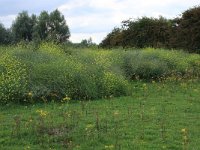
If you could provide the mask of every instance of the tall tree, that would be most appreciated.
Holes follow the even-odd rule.
[[[129,21],[123,22],[126,24],[124,24],[126,28],[124,31],[125,39],[126,44],[130,45],[130,46],[142,48],[143,47],[164,47],[168,44],[169,38],[169,34],[170,22],[168,22],[168,20],[162,17],[158,18],[160,19],[143,17],[143,18],[133,21]]]
[[[47,38],[49,30],[49,20],[50,22],[49,17],[49,15],[47,11],[42,11],[39,16],[38,18],[38,22],[37,27],[38,33],[40,36],[41,40],[45,40]]]
[[[119,46],[124,46],[123,41],[124,43],[123,30],[119,28],[114,28],[103,40],[100,44],[101,47],[108,48]]]
[[[48,37],[51,41],[52,40],[59,42],[63,42],[67,40],[70,36],[70,32],[67,24],[66,23],[64,16],[65,15],[62,15],[56,8],[56,10],[50,13],[49,18],[48,33]]]
[[[200,6],[196,7],[189,9],[182,13],[182,16],[177,24],[178,27],[176,28],[179,30],[178,39],[180,42],[179,47],[187,50],[191,52],[196,52],[200,53],[200,18]]]
[[[10,44],[12,41],[12,35],[9,29],[7,29],[3,26],[4,25],[0,23],[0,44]]]
[[[19,13],[16,19],[12,25],[12,30],[14,37],[17,42],[21,40],[30,41],[32,40],[33,27],[35,26],[36,22],[36,17],[35,15],[29,16],[27,11],[22,11],[24,12]]]

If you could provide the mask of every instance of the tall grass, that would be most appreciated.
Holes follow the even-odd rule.
[[[142,50],[128,51],[124,53],[123,63],[122,68],[124,70],[125,74],[129,79],[133,79],[137,78],[144,79],[148,80],[153,79],[165,78],[173,76],[177,76],[190,78],[194,78],[199,77],[200,73],[200,56],[197,54],[190,54],[180,51],[170,51],[162,49],[157,49],[147,48]]]
[[[66,97],[69,97],[73,99],[94,99],[108,97],[112,96],[129,95],[130,91],[130,87],[128,82],[125,77],[117,73],[110,69],[114,63],[109,55],[107,55],[107,52],[93,52],[89,50],[85,52],[77,50],[78,51],[71,54],[67,53],[59,46],[48,43],[43,43],[37,51],[31,49],[20,45],[16,47],[10,48],[5,52],[3,52],[2,57],[9,56],[12,60],[10,61],[2,59],[2,64],[7,64],[16,65],[18,61],[24,70],[24,72],[19,72],[19,74],[16,74],[16,68],[11,68],[11,72],[6,74],[9,81],[13,75],[21,78],[24,76],[26,77],[25,84],[21,81],[17,81],[13,80],[14,84],[18,87],[24,91],[20,94],[16,92],[17,88],[14,87],[13,95],[11,101],[9,97],[3,98],[3,96],[8,94],[12,88],[13,90],[12,85],[8,85],[8,88],[5,89],[4,76],[4,72],[8,72],[8,66],[4,67],[5,71],[0,75],[1,83],[0,88],[3,89],[0,96],[1,103],[13,102],[16,98],[20,102],[30,102],[54,100],[61,100]],[[103,55],[99,58],[95,53]],[[109,57],[104,61],[104,56]],[[25,87],[21,88],[21,83]],[[4,99],[2,102],[2,98]]]
[[[151,49],[150,48],[142,50],[130,50],[126,51],[122,50],[104,50],[82,49],[71,49],[66,47],[64,48],[60,45],[56,45],[49,43],[42,43],[37,51],[28,45],[20,45],[13,47],[0,47],[0,93],[0,103],[3,104],[11,102],[30,102],[34,103],[37,101],[61,100],[66,97],[69,97],[73,99],[94,99],[117,96],[129,95],[131,88],[129,80],[134,79],[143,79],[148,80],[166,78],[173,76],[177,76],[191,78],[196,78],[200,76],[200,55],[188,54],[183,52]]]

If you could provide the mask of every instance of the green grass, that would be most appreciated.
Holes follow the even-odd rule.
[[[94,150],[111,149],[128,150],[133,149],[142,150],[147,149],[158,150],[162,149],[177,150],[200,149],[199,143],[200,139],[200,120],[200,105],[200,56],[196,54],[190,54],[179,51],[173,51],[158,49],[147,48],[142,50],[131,49],[126,51],[122,49],[104,50],[100,49],[76,49],[61,45],[55,45],[51,43],[41,43],[38,50],[33,49],[31,45],[0,46],[0,149],[4,150],[39,149],[73,149]]]
[[[91,150],[114,149],[132,149],[143,150],[148,149],[157,150],[166,149],[170,150],[191,149],[196,150],[200,149],[199,143],[200,139],[200,121],[200,103],[199,99],[200,95],[200,80],[186,80],[188,81],[152,83],[136,82],[131,83],[133,89],[132,96],[114,98],[110,97],[106,99],[91,101],[75,101],[71,100],[65,103],[57,103],[53,102],[47,103],[39,103],[31,105],[12,105],[0,106],[0,149],[5,150],[34,149],[75,149]]]

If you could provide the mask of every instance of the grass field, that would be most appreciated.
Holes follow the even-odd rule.
[[[131,83],[133,90],[131,96],[116,98],[109,97],[107,99],[91,101],[74,101],[67,99],[66,101],[59,103],[52,102],[48,103],[39,103],[32,105],[11,105],[1,106],[0,117],[0,149],[5,150],[34,149],[81,149],[86,150],[114,149],[142,149],[140,150],[149,149],[156,150],[164,149],[173,150],[188,149],[196,150],[200,149],[199,143],[200,139],[200,104],[199,98],[200,96],[200,80],[185,81],[154,83],[135,82]]]
[[[139,149],[143,150],[147,149],[156,150],[164,149],[173,150],[196,150],[200,149],[199,143],[200,139],[200,98],[200,55],[196,54],[189,54],[181,51],[147,48],[138,50],[136,49],[113,49],[109,50],[93,48],[86,48],[80,49],[63,45],[56,45],[52,43],[41,43],[37,49],[33,49],[32,45],[22,43],[15,46],[0,46],[0,150],[20,150],[25,149],[40,150],[53,149],[57,150],[64,149],[78,149],[87,150],[116,149],[122,150]]]

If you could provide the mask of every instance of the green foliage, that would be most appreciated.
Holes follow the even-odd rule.
[[[83,48],[86,47],[95,47],[96,46],[95,42],[94,44],[91,37],[88,39],[83,39],[79,45],[79,46]]]
[[[28,82],[28,77],[26,68],[24,64],[23,64],[15,58],[7,54],[5,54],[0,56],[0,104],[5,104],[11,102],[19,102],[24,100],[23,98],[26,93]]]
[[[19,13],[16,19],[12,25],[12,29],[11,27],[14,37],[15,41],[18,42],[21,40],[30,41],[32,40],[33,28],[36,24],[36,17],[35,15],[29,16],[27,11],[22,11],[24,12]]]
[[[136,20],[129,20],[131,19],[122,22],[122,28],[114,28],[111,33],[109,33],[105,39],[104,39],[100,45],[100,46],[105,47],[114,47],[118,46],[127,47],[134,47],[138,48],[151,47],[157,48],[162,47],[167,47],[169,43],[169,33],[170,25],[171,25],[170,21],[162,17],[158,18],[160,19],[143,17]]]
[[[33,14],[34,15],[29,16],[27,11],[22,11],[24,12],[19,13],[11,28],[14,36],[15,42],[18,42],[23,40],[26,41],[33,41],[36,45],[35,49],[37,49],[40,42],[40,40],[44,40],[53,41],[57,43],[59,43],[67,41],[70,36],[69,28],[68,27],[65,20],[64,15],[62,15],[57,9],[49,14],[45,11],[42,11],[38,17],[37,16]]]
[[[13,38],[12,40],[12,34],[10,30],[5,28],[0,22],[0,45],[5,44],[3,45],[12,43]]]
[[[185,76],[190,77],[195,77],[200,75],[199,69],[200,67],[198,63],[197,63],[199,58],[200,61],[200,59],[199,55],[189,55],[183,52],[175,51],[168,51],[160,49],[156,50],[156,49],[149,48],[147,49],[136,51],[127,51],[124,55],[124,60],[123,67],[122,67],[125,72],[126,76],[130,79],[140,78],[143,79],[153,79],[166,78],[170,76],[175,76],[179,75],[183,77]]]
[[[62,15],[56,8],[56,10],[50,13],[49,18],[49,23],[47,27],[48,29],[48,39],[53,40],[51,41],[60,42],[58,43],[62,42],[67,41],[65,40],[69,39],[70,35],[69,29],[67,25],[65,20],[64,15]]]
[[[77,99],[82,100],[87,99],[95,99],[116,96],[129,95],[131,89],[129,80],[135,79],[154,80],[162,80],[170,78],[195,78],[199,78],[200,74],[200,55],[189,54],[182,52],[148,48],[143,50],[129,50],[125,51],[117,50],[74,49],[72,50],[62,45],[57,45],[53,43],[41,43],[37,51],[34,48],[31,44],[23,43],[24,42],[13,47],[0,47],[1,58],[1,73],[2,71],[1,80],[1,96],[2,103],[22,101],[30,102],[55,100],[59,101],[67,96],[73,99]],[[11,73],[4,72],[6,69],[11,71]]]
[[[33,47],[28,44],[23,43],[15,47],[12,47],[7,50],[8,56],[15,58],[20,61],[20,63],[27,66],[28,83],[23,85],[27,87],[22,89],[23,93],[17,95],[15,94],[12,99],[16,96],[16,100],[32,102],[36,101],[47,100],[62,100],[66,95],[73,99],[96,99],[104,97],[126,95],[130,94],[129,91],[129,84],[127,80],[115,70],[110,68],[115,68],[115,60],[111,57],[116,54],[104,51],[99,52],[91,50],[79,51],[75,51],[70,54],[66,54],[61,45],[56,45],[52,43],[41,43],[38,50],[34,51]],[[15,74],[24,79],[20,76],[23,76],[23,72],[18,73],[20,74]],[[30,96],[26,93],[31,93],[31,98]],[[12,83],[17,85],[18,81],[16,83]],[[3,91],[4,95],[7,94]],[[2,87],[4,86],[2,82]]]
[[[108,48],[120,46],[124,46],[123,47],[125,46],[124,40],[125,41],[124,37],[125,38],[123,30],[119,28],[115,28],[111,31],[112,32],[108,34],[104,40],[103,38],[103,40],[100,44],[101,47]],[[127,44],[126,46],[128,46]]]
[[[41,39],[43,40],[47,39],[48,33],[48,29],[49,19],[49,15],[47,11],[42,11],[38,17],[38,23],[37,27],[38,31],[39,34]]]
[[[190,52],[193,52],[200,53],[200,40],[199,42],[200,36],[200,16],[200,6],[196,7],[189,9],[182,13],[182,17],[176,22],[177,26],[176,28],[177,32],[174,32],[178,34],[177,41],[178,43],[179,41],[179,47],[185,49]]]
[[[156,18],[152,18],[144,17],[134,20],[130,19],[122,22],[122,28],[114,28],[105,38],[99,45],[104,48],[121,47],[125,48],[126,47],[144,48],[145,47],[161,48],[182,49],[191,52],[199,53],[200,45],[199,39],[200,37],[200,21],[199,23],[200,17],[200,6],[185,10],[180,18],[171,19],[167,19],[163,17]]]

